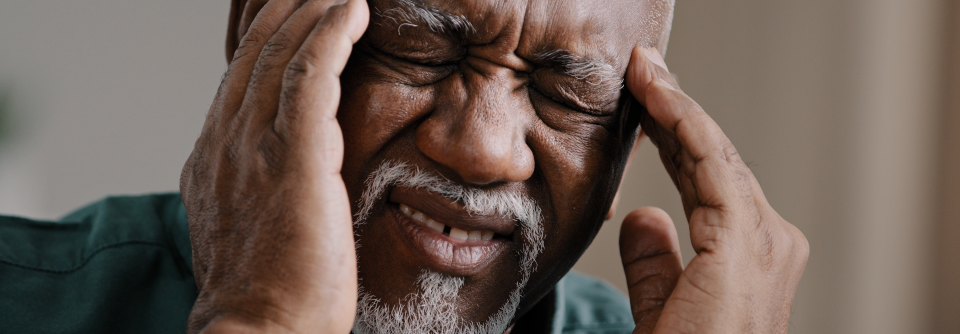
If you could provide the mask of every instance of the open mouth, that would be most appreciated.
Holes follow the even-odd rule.
[[[439,222],[423,213],[412,208],[404,204],[399,204],[399,209],[401,213],[414,221],[455,240],[464,241],[489,241],[496,237],[503,240],[506,237],[489,230],[473,230],[469,231],[449,226]]]
[[[417,190],[399,187],[392,190],[388,206],[401,231],[407,238],[408,244],[420,254],[431,269],[443,273],[456,276],[471,276],[479,272],[496,258],[503,251],[514,245],[512,238],[515,222],[499,216],[471,215],[438,195]]]

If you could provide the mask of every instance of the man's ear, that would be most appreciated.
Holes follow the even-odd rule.
[[[257,14],[264,6],[268,0],[232,0],[226,40],[226,57],[228,64],[232,61],[235,52],[238,47],[240,40],[246,33]]]
[[[616,209],[618,205],[620,197],[622,184],[631,165],[632,161],[637,153],[642,141],[646,134],[641,130],[635,142],[627,159],[623,172],[624,174],[621,178],[621,184],[618,188],[612,203],[608,212],[605,217],[605,220],[611,220],[615,214]]]

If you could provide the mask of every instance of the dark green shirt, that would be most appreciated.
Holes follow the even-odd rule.
[[[129,197],[110,197],[81,209],[56,222],[38,221],[0,215],[0,333],[184,333],[189,312],[197,295],[191,265],[191,252],[186,214],[178,193]],[[553,333],[583,334],[592,333],[631,333],[633,325],[629,304],[620,292],[597,280],[572,273],[560,280],[552,295],[543,302],[553,302],[552,313],[536,319]]]

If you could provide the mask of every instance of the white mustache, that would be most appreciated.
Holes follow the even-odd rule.
[[[484,215],[493,213],[514,219],[520,222],[524,230],[534,231],[543,230],[539,226],[542,220],[541,210],[535,201],[521,192],[509,190],[485,190],[463,186],[453,182],[441,176],[412,167],[403,162],[385,161],[366,180],[366,187],[359,202],[359,209],[354,218],[354,227],[357,228],[366,223],[376,201],[389,186],[402,186],[421,189],[436,193],[451,200],[463,203],[466,211],[472,214]],[[543,248],[542,241],[531,250],[537,253]],[[535,240],[543,238],[538,236],[530,236]]]
[[[361,199],[360,209],[355,217],[356,225],[364,223],[376,197],[384,191],[386,187],[399,185],[414,188],[418,188],[439,194],[451,200],[462,202],[466,210],[473,214],[487,214],[494,213],[513,218],[525,223],[538,223],[541,219],[541,210],[534,200],[519,192],[507,190],[484,190],[465,187],[455,183],[441,176],[414,168],[402,162],[387,161],[381,164],[366,180],[366,188]]]
[[[536,266],[536,258],[545,246],[541,210],[537,202],[520,192],[512,190],[484,190],[462,186],[438,175],[412,167],[403,162],[385,161],[366,179],[364,192],[359,200],[357,212],[354,216],[354,229],[366,223],[376,202],[390,186],[417,188],[436,193],[451,200],[463,203],[466,211],[472,214],[497,214],[520,221],[520,236],[523,240],[520,264],[521,278],[501,309],[483,323],[468,323],[461,319],[456,303],[459,291],[465,280],[461,277],[454,277],[427,270],[423,271],[418,279],[421,292],[407,297],[406,301],[394,307],[382,305],[379,299],[366,291],[361,280],[358,293],[358,308],[354,331],[359,334],[378,333],[441,333],[478,334],[501,333],[507,328],[521,299],[523,290]]]

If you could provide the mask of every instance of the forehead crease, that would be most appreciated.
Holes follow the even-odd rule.
[[[572,57],[567,57],[567,62],[581,68],[597,65],[608,64],[619,70],[625,69],[626,60],[623,52],[628,52],[637,42],[633,32],[639,27],[629,25],[637,8],[624,7],[622,1],[547,0],[543,1],[533,0],[523,31],[530,32],[521,37],[521,43],[518,52],[528,57],[542,56],[554,50],[567,50],[566,54],[579,58],[580,62],[572,62]],[[553,55],[565,55],[555,51]]]

